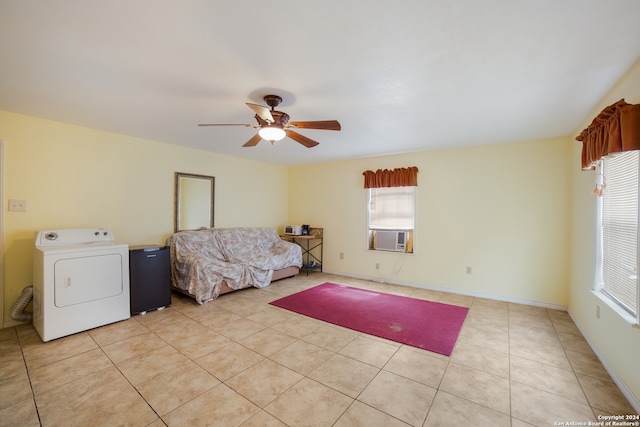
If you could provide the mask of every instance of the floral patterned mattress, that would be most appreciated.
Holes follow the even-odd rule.
[[[194,296],[199,305],[218,297],[223,280],[232,289],[239,289],[251,286],[261,288],[270,284],[274,270],[295,266],[299,268],[303,265],[300,245],[282,240],[273,228],[242,227],[199,230],[178,232],[168,238],[168,243],[171,249],[171,264],[172,286]]]

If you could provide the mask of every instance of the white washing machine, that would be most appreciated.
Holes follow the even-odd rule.
[[[129,267],[129,252],[128,245],[115,243],[111,232],[106,228],[80,228],[76,229],[44,230],[37,232],[34,251],[33,324],[43,341],[47,341],[130,318]]]

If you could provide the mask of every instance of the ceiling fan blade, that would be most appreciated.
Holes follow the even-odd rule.
[[[256,125],[248,124],[198,124],[198,126],[237,126],[252,127],[256,128],[257,127]]]
[[[252,147],[257,145],[262,139],[259,134],[256,134],[248,141],[242,146],[245,147]]]
[[[337,131],[341,130],[341,124],[336,120],[327,120],[325,121],[297,121],[288,123],[287,127],[291,127],[303,129],[312,129],[329,130],[333,130]]]
[[[268,108],[257,104],[247,103],[245,104],[256,113],[259,117],[268,122],[273,123],[275,122],[273,117],[269,109]]]
[[[319,143],[298,133],[291,130],[285,130],[286,133],[288,137],[303,145],[308,148],[311,148],[319,144]]]

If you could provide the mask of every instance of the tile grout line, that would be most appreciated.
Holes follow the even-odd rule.
[[[108,356],[101,345],[97,343],[93,337],[89,334],[94,341],[98,346],[104,355],[111,363],[114,367],[127,382],[154,413],[155,413],[159,420],[162,420],[162,418],[151,404],[147,400],[141,393],[138,389],[122,371],[118,365]],[[144,325],[139,322],[131,316],[131,319],[146,329],[150,332],[157,336],[154,332],[150,330]],[[109,344],[113,344],[125,340],[131,337],[126,338]],[[158,336],[161,340],[163,339]],[[165,343],[169,345],[166,341]]]
[[[13,328],[16,334],[16,335],[20,349],[20,351],[24,365],[31,392],[33,403],[40,426],[42,426],[42,422],[39,408],[38,407],[34,389],[33,390],[32,378],[31,380],[30,370],[27,364],[21,339],[15,326]]]

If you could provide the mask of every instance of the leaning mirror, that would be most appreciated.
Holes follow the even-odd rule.
[[[215,177],[177,172],[175,174],[175,196],[174,219],[174,228],[176,232],[183,230],[191,230],[214,227],[214,201]]]

